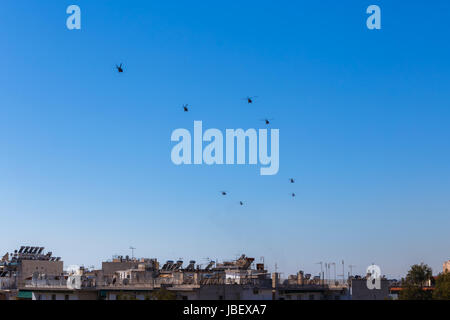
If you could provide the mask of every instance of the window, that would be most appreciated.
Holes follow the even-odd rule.
[[[56,296],[57,295],[53,294],[52,293],[51,300],[56,300]]]
[[[309,300],[315,300],[315,296],[312,294],[310,295],[309,296]]]
[[[68,301],[69,299],[69,295],[65,295],[65,300]]]

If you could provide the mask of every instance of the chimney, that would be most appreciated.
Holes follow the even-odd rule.
[[[304,285],[304,273],[303,271],[299,271],[297,275],[297,284],[300,285]]]
[[[280,278],[280,274],[276,272],[274,273],[272,273],[272,288],[277,288],[279,286]]]

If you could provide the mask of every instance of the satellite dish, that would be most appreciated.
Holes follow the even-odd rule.
[[[36,284],[39,279],[39,272],[33,272],[32,277],[32,283],[35,284]]]

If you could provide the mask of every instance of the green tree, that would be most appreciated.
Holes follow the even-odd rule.
[[[435,289],[433,293],[433,299],[440,300],[450,300],[450,272],[440,274],[437,278],[436,281]]]
[[[162,288],[158,290],[153,292],[152,295],[155,300],[176,300],[176,293],[170,291],[165,288]]]
[[[424,288],[428,280],[432,279],[432,269],[427,265],[422,263],[419,265],[417,264],[412,266],[407,275],[405,279],[402,279],[402,289],[399,295],[399,299],[404,300],[429,300],[433,297],[430,291],[425,291]]]

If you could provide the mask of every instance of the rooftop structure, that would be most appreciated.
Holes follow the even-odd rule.
[[[44,275],[59,276],[63,273],[63,263],[60,257],[53,257],[52,252],[44,253],[44,247],[30,246],[21,246],[20,249],[16,250],[12,253],[6,253],[1,260],[0,265],[0,289],[15,289],[25,284],[26,279],[30,279],[34,276]]]
[[[156,259],[115,256],[110,260],[102,263],[102,268],[97,270],[80,267],[78,270],[63,271],[63,262],[57,258],[53,258],[51,252],[45,253],[44,248],[22,246],[19,250],[3,255],[0,264],[0,296],[3,289],[15,289],[17,297],[40,300],[58,299],[158,299],[157,294],[161,289],[170,292],[174,299],[189,299],[218,300],[223,299],[282,300],[355,299],[386,299],[389,292],[384,285],[380,292],[367,291],[365,278],[356,276],[346,281],[326,280],[323,276],[314,276],[301,271],[284,279],[278,271],[270,275],[263,262],[254,264],[255,259],[242,255],[235,260],[219,262],[209,260],[206,264],[201,265],[192,260],[187,263],[180,259],[167,261],[160,264]],[[384,280],[383,284],[391,285]]]

